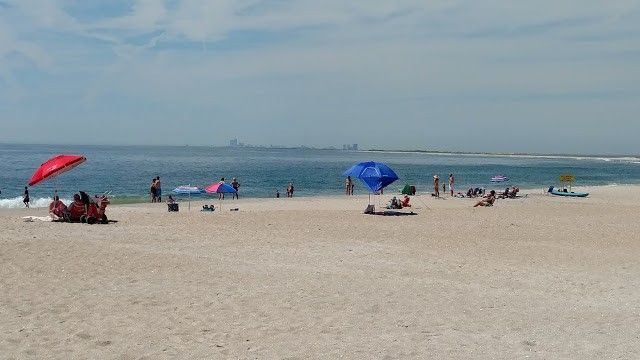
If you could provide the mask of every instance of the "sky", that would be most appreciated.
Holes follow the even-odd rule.
[[[0,0],[0,143],[223,145],[233,138],[252,144],[336,146],[357,142],[361,148],[412,149],[466,151],[609,154],[640,154],[640,1],[598,1],[396,0],[191,0],[83,1],[61,0]]]

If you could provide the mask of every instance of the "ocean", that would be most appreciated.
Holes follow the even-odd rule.
[[[416,186],[419,192],[431,191],[433,175],[438,174],[445,183],[449,173],[455,174],[457,190],[464,191],[470,187],[501,188],[512,185],[530,189],[542,189],[558,183],[559,174],[570,173],[577,177],[576,185],[603,185],[640,184],[640,157],[506,155],[347,151],[337,150],[205,147],[114,146],[8,145],[0,145],[0,208],[22,207],[22,194],[27,181],[38,166],[52,156],[61,153],[85,155],[88,161],[69,172],[30,188],[32,206],[47,206],[55,188],[63,199],[68,199],[80,189],[92,195],[111,191],[113,203],[129,203],[147,201],[151,179],[160,175],[165,199],[174,187],[188,184],[203,187],[224,177],[229,183],[236,176],[241,184],[240,197],[274,197],[277,189],[283,196],[288,182],[294,182],[296,196],[322,196],[343,194],[343,172],[356,162],[372,160],[385,163],[393,168],[401,179],[390,186],[390,190],[397,191],[407,183]],[[508,176],[511,180],[505,184],[490,184],[491,177],[498,174]],[[356,180],[355,193],[366,193],[366,189]]]

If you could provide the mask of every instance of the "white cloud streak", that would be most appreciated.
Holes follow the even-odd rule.
[[[379,122],[378,129],[391,129],[385,122],[392,116],[409,119],[426,133],[429,127],[421,123],[428,115],[467,123],[471,117],[510,118],[536,110],[536,105],[556,95],[566,103],[545,108],[548,113],[571,114],[570,104],[589,94],[638,94],[640,49],[640,6],[637,1],[621,0],[614,3],[590,0],[557,2],[549,0],[534,2],[450,0],[379,0],[357,1],[331,0],[247,0],[183,1],[137,0],[108,16],[72,15],[65,1],[12,0],[0,9],[0,80],[11,84],[12,90],[0,90],[0,94],[21,93],[20,100],[36,104],[54,81],[67,80],[70,99],[55,93],[57,101],[72,103],[82,100],[87,111],[115,98],[130,105],[135,103],[158,107],[154,114],[168,123],[179,113],[175,107],[192,109],[193,118],[206,118],[213,113],[220,118],[233,118],[258,126],[261,118],[277,125],[295,119],[309,127],[323,116],[331,116],[336,125],[347,120],[360,124]],[[52,80],[43,76],[38,86],[24,84],[21,75],[28,66],[15,59],[23,56],[37,71],[52,74]],[[634,106],[626,103],[614,111],[623,119],[630,118]],[[407,136],[418,145],[421,132]],[[486,105],[491,102],[502,102],[508,109]],[[470,104],[484,101],[475,114]],[[112,116],[131,116],[114,108]]]

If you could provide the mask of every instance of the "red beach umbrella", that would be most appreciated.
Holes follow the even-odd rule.
[[[79,155],[66,155],[62,154],[53,157],[42,164],[34,173],[28,183],[29,186],[33,186],[47,179],[54,177],[72,169],[86,161],[86,157]]]

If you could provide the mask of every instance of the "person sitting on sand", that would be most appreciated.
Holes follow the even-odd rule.
[[[474,197],[474,189],[472,188],[470,188],[467,192],[466,196],[470,198]]]
[[[494,190],[491,190],[489,195],[485,198],[481,200],[473,206],[476,207],[483,206],[485,207],[492,206],[494,203],[496,199],[496,194]]]
[[[511,189],[508,187],[507,187],[504,192],[498,195],[498,198],[503,199],[508,198],[510,195]]]
[[[173,195],[169,195],[168,197],[167,204],[172,204],[176,203],[175,199],[171,196]]]
[[[401,209],[401,205],[399,200],[394,196],[390,201],[388,205],[387,206],[388,209]]]
[[[73,197],[73,201],[68,207],[68,209],[71,220],[75,221],[79,221],[81,216],[85,215],[86,213],[86,208],[85,204],[82,200],[80,194],[76,193]]]
[[[410,202],[410,198],[406,194],[401,202],[401,207],[403,208],[407,207],[411,207]]]
[[[58,198],[60,197],[56,195],[53,199],[49,206],[49,214],[53,216],[51,217],[58,218],[64,218],[65,212],[66,214],[67,209],[66,205]]]

